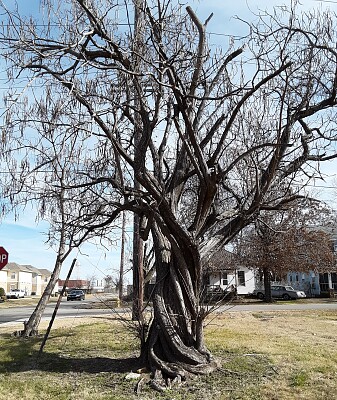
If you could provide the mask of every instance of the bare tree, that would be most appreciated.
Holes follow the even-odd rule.
[[[87,277],[88,286],[87,287],[87,293],[90,294],[92,293],[96,285],[97,279],[96,275],[92,275],[92,276]]]
[[[272,302],[271,286],[272,280],[283,280],[289,272],[307,272],[311,271],[320,272],[330,271],[335,268],[335,258],[329,234],[325,232],[325,228],[333,216],[332,211],[316,202],[301,201],[303,202],[293,203],[291,207],[286,207],[276,213],[262,213],[256,221],[254,225],[247,228],[236,239],[236,251],[238,263],[257,270],[263,278],[264,292],[264,302]]]
[[[38,332],[39,325],[47,304],[50,298],[58,281],[63,264],[74,249],[79,249],[82,243],[87,240],[92,239],[95,234],[92,230],[92,226],[78,225],[81,220],[82,203],[78,199],[82,196],[77,192],[67,190],[69,171],[73,165],[69,159],[63,159],[62,154],[58,154],[55,150],[56,142],[49,137],[47,141],[48,145],[41,145],[36,148],[37,152],[37,163],[32,171],[28,168],[21,173],[21,178],[16,184],[20,185],[20,196],[16,196],[16,201],[26,203],[30,201],[34,201],[36,205],[39,218],[49,222],[51,226],[48,236],[48,241],[50,245],[56,247],[56,257],[54,266],[51,277],[35,309],[26,323],[21,335],[26,337],[32,336]],[[48,176],[42,182],[35,178],[48,167]],[[34,190],[31,190],[32,180],[36,180]],[[41,132],[40,138],[46,138],[45,132]],[[66,146],[64,137],[62,141],[62,146]],[[88,213],[84,219],[91,219]],[[29,197],[26,193],[30,193]]]
[[[114,277],[111,275],[106,275],[104,279],[104,289],[107,291],[111,291],[114,286],[115,282],[114,284]]]
[[[202,374],[211,372],[218,365],[205,345],[203,335],[204,310],[199,304],[202,273],[201,256],[206,257],[229,242],[264,210],[276,210],[304,194],[302,190],[311,179],[319,174],[318,163],[336,157],[331,141],[336,139],[336,32],[333,15],[296,15],[295,10],[285,10],[283,15],[261,17],[258,26],[251,26],[251,34],[242,44],[230,43],[227,50],[214,48],[209,44],[206,29],[210,18],[202,23],[189,6],[185,10],[171,1],[146,2],[142,15],[144,23],[141,54],[134,45],[133,24],[119,26],[115,16],[128,18],[129,10],[125,2],[75,0],[64,2],[43,0],[48,20],[44,23],[23,17],[2,7],[8,19],[0,36],[1,50],[9,65],[9,79],[19,76],[42,88],[34,90],[21,102],[14,89],[7,96],[8,109],[2,144],[6,152],[13,142],[13,137],[19,137],[24,147],[31,126],[53,126],[56,117],[49,112],[49,103],[58,101],[63,115],[62,123],[71,128],[65,137],[78,139],[72,150],[59,148],[60,152],[68,156],[74,150],[78,157],[65,190],[80,190],[82,211],[77,226],[103,234],[124,209],[139,216],[141,237],[145,242],[151,236],[155,251],[156,283],[153,299],[154,316],[141,349],[141,360],[152,370],[154,387],[161,389],[165,379],[186,379],[189,373]],[[49,118],[40,118],[39,108],[45,109]],[[134,176],[140,186],[133,187]],[[135,137],[135,126],[140,137]]]

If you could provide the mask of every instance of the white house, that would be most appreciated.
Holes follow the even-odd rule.
[[[254,271],[245,267],[235,267],[231,269],[224,269],[220,271],[208,273],[208,277],[207,285],[211,287],[217,286],[226,291],[232,291],[236,290],[237,295],[245,295],[250,294],[254,291],[255,287],[255,275]]]
[[[8,292],[12,289],[19,289],[24,290],[26,295],[30,295],[33,293],[38,295],[42,294],[49,280],[51,275],[50,271],[43,269],[38,269],[30,265],[21,265],[12,262],[7,264],[0,272],[0,287],[3,287],[6,292]]]
[[[220,288],[223,290],[230,292],[234,291],[239,295],[247,295],[253,293],[256,283],[255,271],[251,269],[237,265],[235,259],[235,255],[225,250],[222,250],[217,252],[207,259],[203,259],[204,286],[211,288]]]
[[[32,290],[32,274],[27,268],[16,263],[9,263],[1,270],[7,273],[7,276],[4,281],[0,281],[1,287],[6,281],[6,285],[4,288],[6,292],[15,289],[19,289],[24,290],[26,295],[31,294]]]

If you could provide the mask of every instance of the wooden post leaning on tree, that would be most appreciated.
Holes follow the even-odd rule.
[[[65,291],[72,272],[77,260],[73,259],[72,263],[65,281],[58,299],[53,313],[48,327],[46,333],[42,342],[39,351],[38,356],[39,358],[42,353],[50,332],[54,321],[58,310]]]

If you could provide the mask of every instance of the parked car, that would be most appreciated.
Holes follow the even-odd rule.
[[[85,294],[83,290],[75,289],[73,290],[71,290],[67,296],[67,301],[78,300],[85,300]]]
[[[10,298],[16,298],[16,299],[20,298],[24,298],[25,296],[25,291],[21,289],[11,289],[10,291],[6,293],[6,297],[9,299]]]
[[[271,288],[271,296],[274,298],[281,298],[285,300],[304,298],[306,297],[306,296],[305,292],[297,290],[290,286],[276,285],[272,285]],[[254,291],[254,293],[259,299],[264,299],[265,295],[265,293],[264,289],[258,289]]]

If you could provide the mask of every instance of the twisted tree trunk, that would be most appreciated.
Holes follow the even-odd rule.
[[[204,344],[203,325],[204,316],[202,311],[199,307],[198,297],[200,285],[200,278],[194,272],[200,270],[200,258],[196,252],[195,246],[191,247],[192,251],[176,244],[173,246],[159,231],[155,229],[154,239],[157,262],[156,266],[157,276],[153,300],[154,318],[150,327],[147,339],[142,348],[141,356],[143,361],[151,371],[153,376],[153,385],[158,389],[162,388],[168,380],[185,380],[188,374],[208,374],[217,368],[217,363]]]

